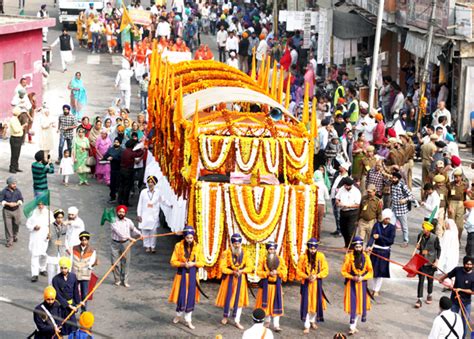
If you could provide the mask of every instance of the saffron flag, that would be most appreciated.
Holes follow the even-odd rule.
[[[112,223],[115,222],[115,211],[113,207],[109,208],[104,208],[103,213],[101,219],[101,224],[99,225],[103,226],[106,222]]]
[[[34,210],[37,206],[39,202],[42,202],[44,205],[49,206],[50,204],[50,192],[51,191],[48,190],[44,191],[33,200],[25,204],[23,208],[23,212],[26,218],[28,218],[32,215]]]
[[[121,23],[120,28],[120,32],[124,30],[128,25],[133,25],[133,22],[130,16],[128,11],[124,5],[123,7],[123,11]]]

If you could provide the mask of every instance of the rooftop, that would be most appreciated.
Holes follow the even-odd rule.
[[[56,22],[55,18],[48,18],[42,19],[32,16],[3,15],[0,15],[0,35],[15,33],[32,30],[55,26]]]

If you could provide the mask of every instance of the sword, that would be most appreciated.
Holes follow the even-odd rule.
[[[197,288],[202,295],[207,299],[209,299],[209,298],[202,289],[200,284],[198,279],[196,282],[197,286]]]
[[[374,295],[371,293],[367,285],[366,290],[366,291],[372,301],[376,302]]]
[[[324,291],[324,289],[322,289],[322,295],[323,297],[330,306],[331,304]]]

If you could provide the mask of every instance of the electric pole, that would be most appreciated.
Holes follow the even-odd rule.
[[[379,0],[379,5],[378,10],[376,31],[374,44],[374,48],[372,60],[372,65],[370,81],[369,94],[369,113],[371,112],[372,108],[376,106],[374,102],[375,96],[375,89],[377,74],[379,55],[381,35],[382,25],[383,21],[384,5],[384,0]]]
[[[419,109],[417,123],[417,131],[419,131],[421,126],[421,120],[423,116],[427,114],[427,108],[426,89],[428,81],[430,81],[429,64],[430,66],[430,57],[433,39],[434,29],[436,21],[435,17],[436,13],[437,0],[432,0],[431,16],[429,22],[428,35],[427,44],[424,59],[424,66],[421,75],[420,96]]]

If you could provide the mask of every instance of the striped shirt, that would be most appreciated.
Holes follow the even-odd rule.
[[[45,165],[41,162],[35,162],[32,164],[33,186],[34,191],[43,191],[48,190],[48,185],[47,174],[52,173],[54,173],[54,168],[52,163],[48,164],[50,165]]]

